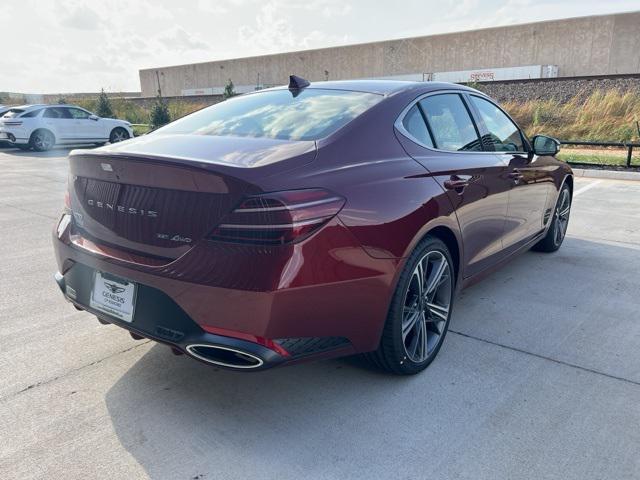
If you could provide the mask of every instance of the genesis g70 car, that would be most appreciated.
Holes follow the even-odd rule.
[[[567,229],[574,183],[570,167],[555,158],[559,142],[543,135],[530,139],[493,100],[477,90],[458,85],[434,82],[346,81],[311,83],[293,75],[289,85],[238,96],[181,118],[145,136],[93,150],[71,152],[66,204],[53,232],[58,269],[56,279],[66,299],[104,322],[126,328],[134,338],[149,338],[200,361],[236,370],[257,370],[309,360],[363,353],[378,367],[399,375],[422,371],[437,355],[448,329],[456,293],[516,255],[531,248],[551,253],[560,247]]]

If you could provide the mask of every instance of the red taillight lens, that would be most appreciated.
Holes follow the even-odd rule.
[[[227,215],[210,236],[210,239],[219,241],[265,245],[279,245],[298,242],[309,236],[336,215],[345,203],[344,198],[322,189],[308,189],[291,191],[275,192],[246,198],[234,211]]]

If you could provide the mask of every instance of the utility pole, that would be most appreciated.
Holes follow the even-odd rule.
[[[162,96],[161,90],[160,77],[159,72],[157,69],[155,72],[156,74],[158,90],[158,96]]]

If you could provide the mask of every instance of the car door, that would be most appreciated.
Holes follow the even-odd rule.
[[[57,107],[48,107],[43,115],[43,120],[45,127],[51,130],[54,134],[58,143],[68,143],[78,136],[74,119],[71,116],[66,107]]]
[[[503,257],[502,240],[508,205],[508,194],[512,184],[507,177],[508,167],[494,152],[484,152],[477,127],[474,123],[465,99],[459,92],[453,91],[426,95],[405,109],[395,126],[406,138],[400,139],[406,151],[429,171],[445,191],[456,211],[464,248],[463,264],[464,276],[468,277],[480,272]]]
[[[472,94],[468,96],[477,116],[477,122],[486,148],[494,150],[497,157],[508,165],[507,177],[510,179],[509,202],[506,218],[503,245],[507,253],[518,248],[544,230],[545,212],[549,194],[554,185],[550,170],[544,167],[544,162],[530,152],[530,147],[524,135],[510,117],[498,106],[486,98]]]
[[[98,120],[92,119],[90,112],[76,107],[67,107],[70,114],[74,120],[79,139],[87,141],[90,140],[102,139],[104,136],[101,131],[102,128]]]

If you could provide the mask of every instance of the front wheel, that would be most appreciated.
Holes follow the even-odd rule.
[[[130,138],[129,134],[126,129],[119,127],[113,129],[110,135],[109,140],[112,144],[126,140]]]
[[[438,238],[427,236],[414,251],[405,266],[396,288],[378,349],[367,355],[372,363],[389,372],[400,375],[415,374],[425,369],[435,358],[442,344],[448,329],[455,288],[455,275],[450,253],[446,245]]]
[[[561,188],[551,222],[547,232],[544,238],[534,245],[533,250],[544,252],[553,252],[558,250],[562,244],[567,230],[571,207],[571,194],[570,187],[565,183]]]

